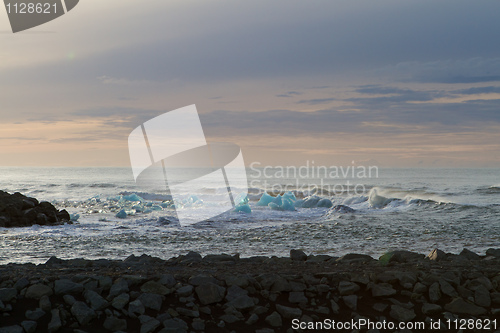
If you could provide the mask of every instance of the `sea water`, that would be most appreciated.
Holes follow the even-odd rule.
[[[247,172],[251,213],[229,211],[212,219],[189,226],[181,226],[176,220],[175,208],[168,205],[170,194],[162,188],[164,183],[159,182],[157,188],[144,188],[135,184],[130,168],[25,168],[1,167],[0,172],[0,189],[11,193],[17,192],[51,202],[58,208],[80,216],[75,223],[56,226],[35,226],[24,228],[0,228],[0,264],[29,262],[42,263],[52,256],[61,258],[122,259],[132,254],[147,254],[165,259],[194,250],[204,255],[214,253],[239,254],[243,257],[256,255],[287,256],[290,249],[303,248],[307,254],[326,254],[338,256],[348,253],[363,253],[377,257],[390,250],[401,249],[427,253],[436,248],[457,254],[464,247],[482,254],[490,247],[500,247],[500,169],[400,169],[378,168],[376,174],[364,177],[350,173],[335,177],[330,174],[315,173],[310,168],[301,174],[288,172],[275,168],[249,168]],[[294,211],[282,211],[256,205],[264,190],[274,195],[291,190],[298,198],[314,195],[331,200],[334,208],[298,208]],[[140,205],[156,208],[139,211],[124,218],[116,217],[117,212],[131,202],[124,202],[123,197],[134,193],[145,200]],[[202,189],[213,195],[219,195],[227,189],[214,187]]]

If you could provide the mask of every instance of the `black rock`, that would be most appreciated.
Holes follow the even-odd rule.
[[[486,251],[486,255],[490,256],[499,257],[500,257],[500,249],[491,248]]]
[[[435,261],[439,261],[448,259],[448,254],[438,249],[435,249],[426,257],[430,260]]]
[[[11,194],[0,190],[0,227],[24,227],[36,224],[43,225],[48,225],[61,224],[66,222],[70,224],[70,218],[69,213],[65,210],[58,211],[50,202],[40,202],[36,199],[25,196],[18,192]]]
[[[481,256],[465,248],[464,248],[459,255],[464,257],[470,260],[477,260],[481,259]]]
[[[379,260],[383,263],[400,262],[398,263],[415,262],[423,259],[426,257],[422,254],[421,254],[405,250],[399,250],[395,251],[392,251],[385,254],[380,257]]]
[[[306,261],[307,259],[307,255],[301,250],[296,249],[292,249],[291,251],[290,249],[290,257],[292,261]]]

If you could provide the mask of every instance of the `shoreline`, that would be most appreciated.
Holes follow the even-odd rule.
[[[374,322],[412,323],[421,322],[428,326],[432,322],[449,320],[475,319],[483,322],[500,318],[500,249],[491,249],[481,256],[465,249],[459,254],[448,254],[436,249],[427,256],[410,251],[392,251],[377,259],[361,254],[349,254],[339,258],[326,255],[308,256],[300,250],[291,250],[290,257],[254,257],[244,258],[223,254],[202,256],[195,252],[165,260],[146,255],[138,256],[132,255],[124,260],[91,260],[79,259],[63,260],[53,257],[44,264],[9,264],[0,266],[0,332],[111,332],[115,331],[151,333],[160,332],[302,332],[293,324],[322,323],[326,320],[344,321],[366,319]],[[491,332],[500,331],[500,322],[496,321],[497,328]],[[453,328],[442,332],[457,332]]]

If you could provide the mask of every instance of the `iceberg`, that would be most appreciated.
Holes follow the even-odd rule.
[[[145,200],[136,194],[134,193],[132,194],[123,196],[122,199],[126,201],[143,201]]]
[[[268,206],[275,198],[271,196],[265,192],[264,192],[261,197],[259,201],[257,202],[257,206]]]
[[[119,211],[115,216],[118,218],[123,219],[127,217],[128,215],[124,209],[123,209]]]
[[[235,205],[234,211],[237,212],[241,212],[250,214],[252,212],[251,209],[251,208],[248,203],[249,201],[248,196],[246,195],[239,195],[238,197],[237,195],[235,202],[237,202],[239,203]]]
[[[279,195],[275,197],[272,202],[273,203],[279,206],[283,205],[282,204],[282,199],[281,195]]]
[[[295,211],[294,201],[296,200],[295,196],[290,192],[286,192],[283,196],[279,195],[273,199],[273,201],[268,204],[269,207],[274,210],[287,211]]]
[[[163,202],[159,205],[164,208],[168,208],[171,207],[172,203],[173,202],[167,201]]]
[[[315,196],[310,196],[304,199],[304,200],[302,203],[302,208],[312,208],[316,207],[318,203],[321,199],[319,196],[313,195]]]
[[[279,205],[273,202],[269,203],[269,207],[274,210],[287,211],[294,211],[296,210],[294,204],[291,200],[287,199],[283,199],[281,205]]]
[[[281,206],[273,202],[269,203],[268,207],[269,207],[273,210],[280,210],[280,211],[282,210]]]
[[[302,208],[303,204],[305,200],[304,199],[300,199],[294,202],[294,206],[297,208]]]
[[[322,198],[317,204],[317,207],[322,207],[329,208],[333,207],[333,204],[331,200],[326,198]]]
[[[283,199],[282,209],[286,211],[294,211],[296,210],[293,201],[289,199]]]
[[[292,192],[288,191],[290,192],[286,192],[283,196],[284,199],[287,199],[293,201],[291,202],[295,202],[297,200],[295,196]]]
[[[252,212],[250,206],[247,204],[243,204],[239,203],[241,204],[236,205],[234,209],[235,212],[241,212],[250,214]]]
[[[123,219],[130,215],[135,215],[135,210],[128,210],[122,209],[114,216],[121,219]]]
[[[132,205],[132,210],[133,208],[136,212],[140,213],[138,212],[142,212],[144,211],[144,207],[141,205],[134,205],[133,207]]]

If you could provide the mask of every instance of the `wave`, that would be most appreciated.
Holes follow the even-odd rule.
[[[491,186],[486,186],[480,187],[476,189],[476,192],[483,195],[491,195],[500,194],[500,185],[493,185]]]
[[[84,187],[93,188],[114,188],[118,186],[118,185],[111,183],[93,183],[89,184],[77,183],[70,183],[72,184],[68,184],[67,187],[72,188],[86,188]],[[56,185],[54,186],[58,186],[60,185]]]

